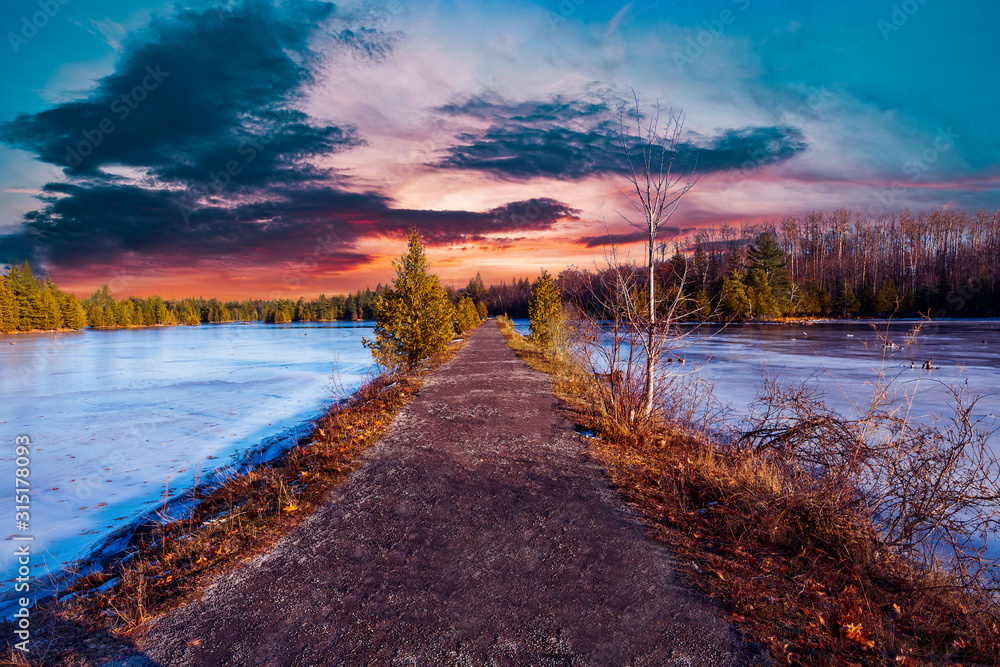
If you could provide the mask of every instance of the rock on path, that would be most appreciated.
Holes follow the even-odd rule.
[[[419,396],[401,413],[384,439],[365,454],[364,464],[333,493],[329,502],[268,552],[212,584],[202,598],[159,619],[139,646],[145,653],[118,665],[628,665],[740,665],[763,661],[726,622],[717,608],[688,590],[673,571],[671,554],[645,535],[641,523],[608,488],[602,469],[587,459],[571,425],[558,415],[547,376],[530,369],[511,352],[494,324],[488,323],[477,330],[461,353],[426,380]]]

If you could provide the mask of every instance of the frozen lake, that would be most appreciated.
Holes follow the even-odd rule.
[[[870,398],[871,387],[881,371],[888,377],[897,377],[895,386],[915,395],[914,416],[932,420],[946,409],[940,383],[967,385],[971,394],[982,396],[972,417],[989,420],[991,415],[1000,415],[1000,320],[941,320],[924,324],[909,346],[905,342],[917,322],[896,320],[892,322],[830,321],[791,326],[764,324],[737,324],[726,326],[700,326],[688,340],[690,344],[671,355],[685,357],[685,365],[671,367],[678,373],[697,372],[700,377],[714,382],[716,397],[730,406],[737,415],[744,413],[759,387],[763,373],[785,385],[814,377],[824,389],[829,403],[846,411]],[[528,336],[528,320],[514,320],[515,329]],[[919,366],[931,359],[936,370],[924,372]],[[899,349],[885,348],[885,340],[895,343]]]
[[[894,379],[895,389],[914,395],[913,415],[919,419],[934,420],[947,410],[947,397],[940,383],[967,386],[970,394],[982,396],[972,417],[990,419],[989,415],[1000,415],[1000,323],[994,320],[972,321],[940,321],[924,324],[907,346],[907,339],[917,322],[822,322],[804,326],[752,325],[706,328],[694,336],[695,343],[683,351],[687,368],[700,368],[702,376],[714,381],[719,398],[731,404],[736,413],[743,412],[759,386],[762,372],[786,385],[813,377],[824,390],[827,401],[849,413],[853,406],[870,402],[872,386],[880,374]],[[936,370],[921,370],[922,364],[929,359]],[[891,341],[898,348],[886,348],[885,341]]]
[[[15,528],[13,492],[2,494],[0,514],[8,524],[4,536],[8,546],[0,551],[0,567],[6,595],[16,570],[11,539],[14,535],[32,535],[33,575],[45,576],[102,544],[108,534],[158,506],[163,499],[240,463],[243,453],[269,441],[305,431],[304,423],[320,414],[334,391],[334,371],[345,390],[357,389],[371,365],[370,353],[361,346],[361,336],[372,337],[372,323],[333,322],[274,325],[258,323],[0,336],[0,431],[4,445],[0,450],[0,469],[14,479],[14,438],[24,435],[31,437],[31,529],[22,533]]]
[[[0,516],[10,517],[0,561],[6,597],[15,567],[11,538],[15,535],[32,535],[34,575],[42,576],[102,545],[109,533],[159,506],[162,500],[241,462],[244,454],[266,442],[303,431],[303,424],[320,413],[334,391],[334,369],[346,391],[358,387],[370,367],[370,355],[361,345],[361,336],[371,336],[371,323],[336,323],[269,325],[259,323],[9,336],[0,338],[0,429],[5,446],[0,449],[0,468],[13,477],[15,437],[31,437],[31,529],[21,534],[14,525],[13,493],[0,496]],[[700,329],[684,352],[686,372],[698,368],[701,376],[716,381],[716,394],[739,414],[753,397],[764,371],[786,383],[816,376],[826,389],[828,401],[848,411],[852,401],[864,401],[882,363],[884,349],[870,323],[832,322],[801,326],[743,325]],[[937,381],[967,383],[971,393],[984,396],[973,416],[988,420],[1000,410],[1000,321],[986,320],[929,323],[911,347],[886,355],[885,369],[916,394],[915,415],[932,421],[948,409]],[[901,345],[914,322],[874,323],[881,333]],[[940,369],[929,372],[918,369],[930,357]],[[527,334],[527,321],[516,321],[517,328]]]

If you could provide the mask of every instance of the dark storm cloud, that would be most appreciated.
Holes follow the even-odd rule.
[[[439,111],[452,115],[464,115],[496,121],[482,132],[458,134],[459,144],[448,149],[448,155],[435,166],[446,168],[483,171],[502,178],[521,180],[542,177],[576,180],[595,175],[625,172],[625,161],[617,133],[618,125],[612,106],[605,102],[567,101],[557,98],[551,102],[513,102],[476,96],[464,102],[441,107]],[[692,138],[677,145],[674,169],[706,173],[759,167],[784,161],[806,149],[807,145],[800,131],[793,127],[776,126],[724,130],[712,138]],[[638,146],[632,146],[633,153],[638,152]]]
[[[466,115],[483,119],[530,123],[547,121],[564,123],[588,117],[607,117],[614,109],[614,104],[606,99],[597,101],[569,100],[557,95],[551,102],[528,101],[522,102],[514,102],[495,95],[475,95],[466,100],[438,107],[437,111],[443,114],[454,116]]]
[[[6,142],[37,154],[40,160],[65,167],[69,175],[91,175],[110,165],[144,168],[157,178],[182,181],[193,186],[206,181],[230,160],[250,157],[239,182],[247,187],[263,182],[303,180],[321,175],[302,165],[310,157],[334,152],[360,142],[351,128],[314,124],[303,114],[290,110],[312,79],[310,65],[315,58],[306,45],[311,30],[331,16],[333,5],[325,3],[292,3],[279,9],[263,2],[250,1],[226,10],[181,10],[177,15],[155,21],[147,30],[130,41],[113,74],[102,79],[86,99],[60,104],[38,114],[22,115],[1,129]]]
[[[186,265],[201,261],[237,261],[274,262],[314,255],[317,248],[340,265],[366,262],[368,257],[353,252],[354,244],[362,238],[381,237],[403,238],[410,227],[418,229],[429,244],[440,245],[474,242],[486,239],[489,234],[548,229],[560,219],[574,219],[577,212],[554,200],[540,199],[511,203],[485,212],[412,210],[391,208],[391,201],[375,193],[357,194],[324,187],[296,188],[270,191],[271,200],[233,207],[201,206],[182,216],[182,207],[191,207],[190,193],[106,182],[99,184],[51,184],[45,188],[49,207],[30,215],[23,231],[0,239],[0,255],[7,256],[30,249],[29,259],[50,261],[64,268],[82,268],[93,264],[112,265],[134,257],[155,256],[160,264]]]
[[[20,116],[0,129],[5,142],[35,153],[41,161],[63,166],[68,182],[50,183],[43,190],[41,209],[27,214],[22,230],[0,238],[0,261],[26,258],[77,270],[138,259],[176,267],[208,262],[281,262],[314,255],[318,246],[329,265],[344,268],[371,260],[352,248],[362,237],[403,235],[412,225],[432,244],[473,243],[489,234],[549,228],[557,219],[574,217],[575,211],[551,199],[515,203],[485,212],[399,210],[380,193],[351,194],[329,186],[335,176],[316,166],[316,159],[363,143],[353,128],[319,123],[294,107],[310,89],[317,57],[308,47],[309,36],[322,25],[336,45],[360,58],[380,59],[389,56],[395,37],[362,25],[345,25],[331,4],[305,1],[276,4],[251,0],[225,9],[182,9],[169,18],[159,19],[128,43],[114,73],[102,79],[85,99],[61,104],[36,114]],[[138,178],[119,177],[113,167],[134,167]]]
[[[611,233],[603,235],[593,236],[580,238],[580,242],[586,247],[591,248],[610,245],[622,245],[646,241],[648,237],[648,233],[640,231],[625,233]],[[656,238],[660,240],[694,232],[695,228],[681,228],[673,226],[659,228]]]

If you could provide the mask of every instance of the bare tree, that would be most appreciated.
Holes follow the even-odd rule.
[[[643,343],[646,365],[643,411],[648,419],[654,408],[654,388],[655,368],[658,359],[658,331],[657,312],[663,301],[656,295],[655,272],[655,255],[657,238],[678,207],[681,199],[696,183],[695,167],[674,174],[673,168],[680,148],[685,119],[684,114],[667,110],[665,121],[661,124],[661,110],[657,102],[654,112],[645,123],[637,94],[633,90],[634,110],[623,104],[618,107],[618,140],[625,156],[629,186],[625,195],[638,217],[620,214],[630,224],[646,235],[647,270],[646,279],[648,292],[644,325]],[[676,310],[681,303],[674,298],[670,311]],[[639,312],[633,311],[633,316],[639,316]]]

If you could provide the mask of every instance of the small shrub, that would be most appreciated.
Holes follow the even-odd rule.
[[[543,270],[540,276],[533,286],[529,306],[529,311],[531,338],[535,343],[545,347],[550,347],[555,343],[554,328],[559,321],[562,311],[561,296],[550,275],[547,271]]]

